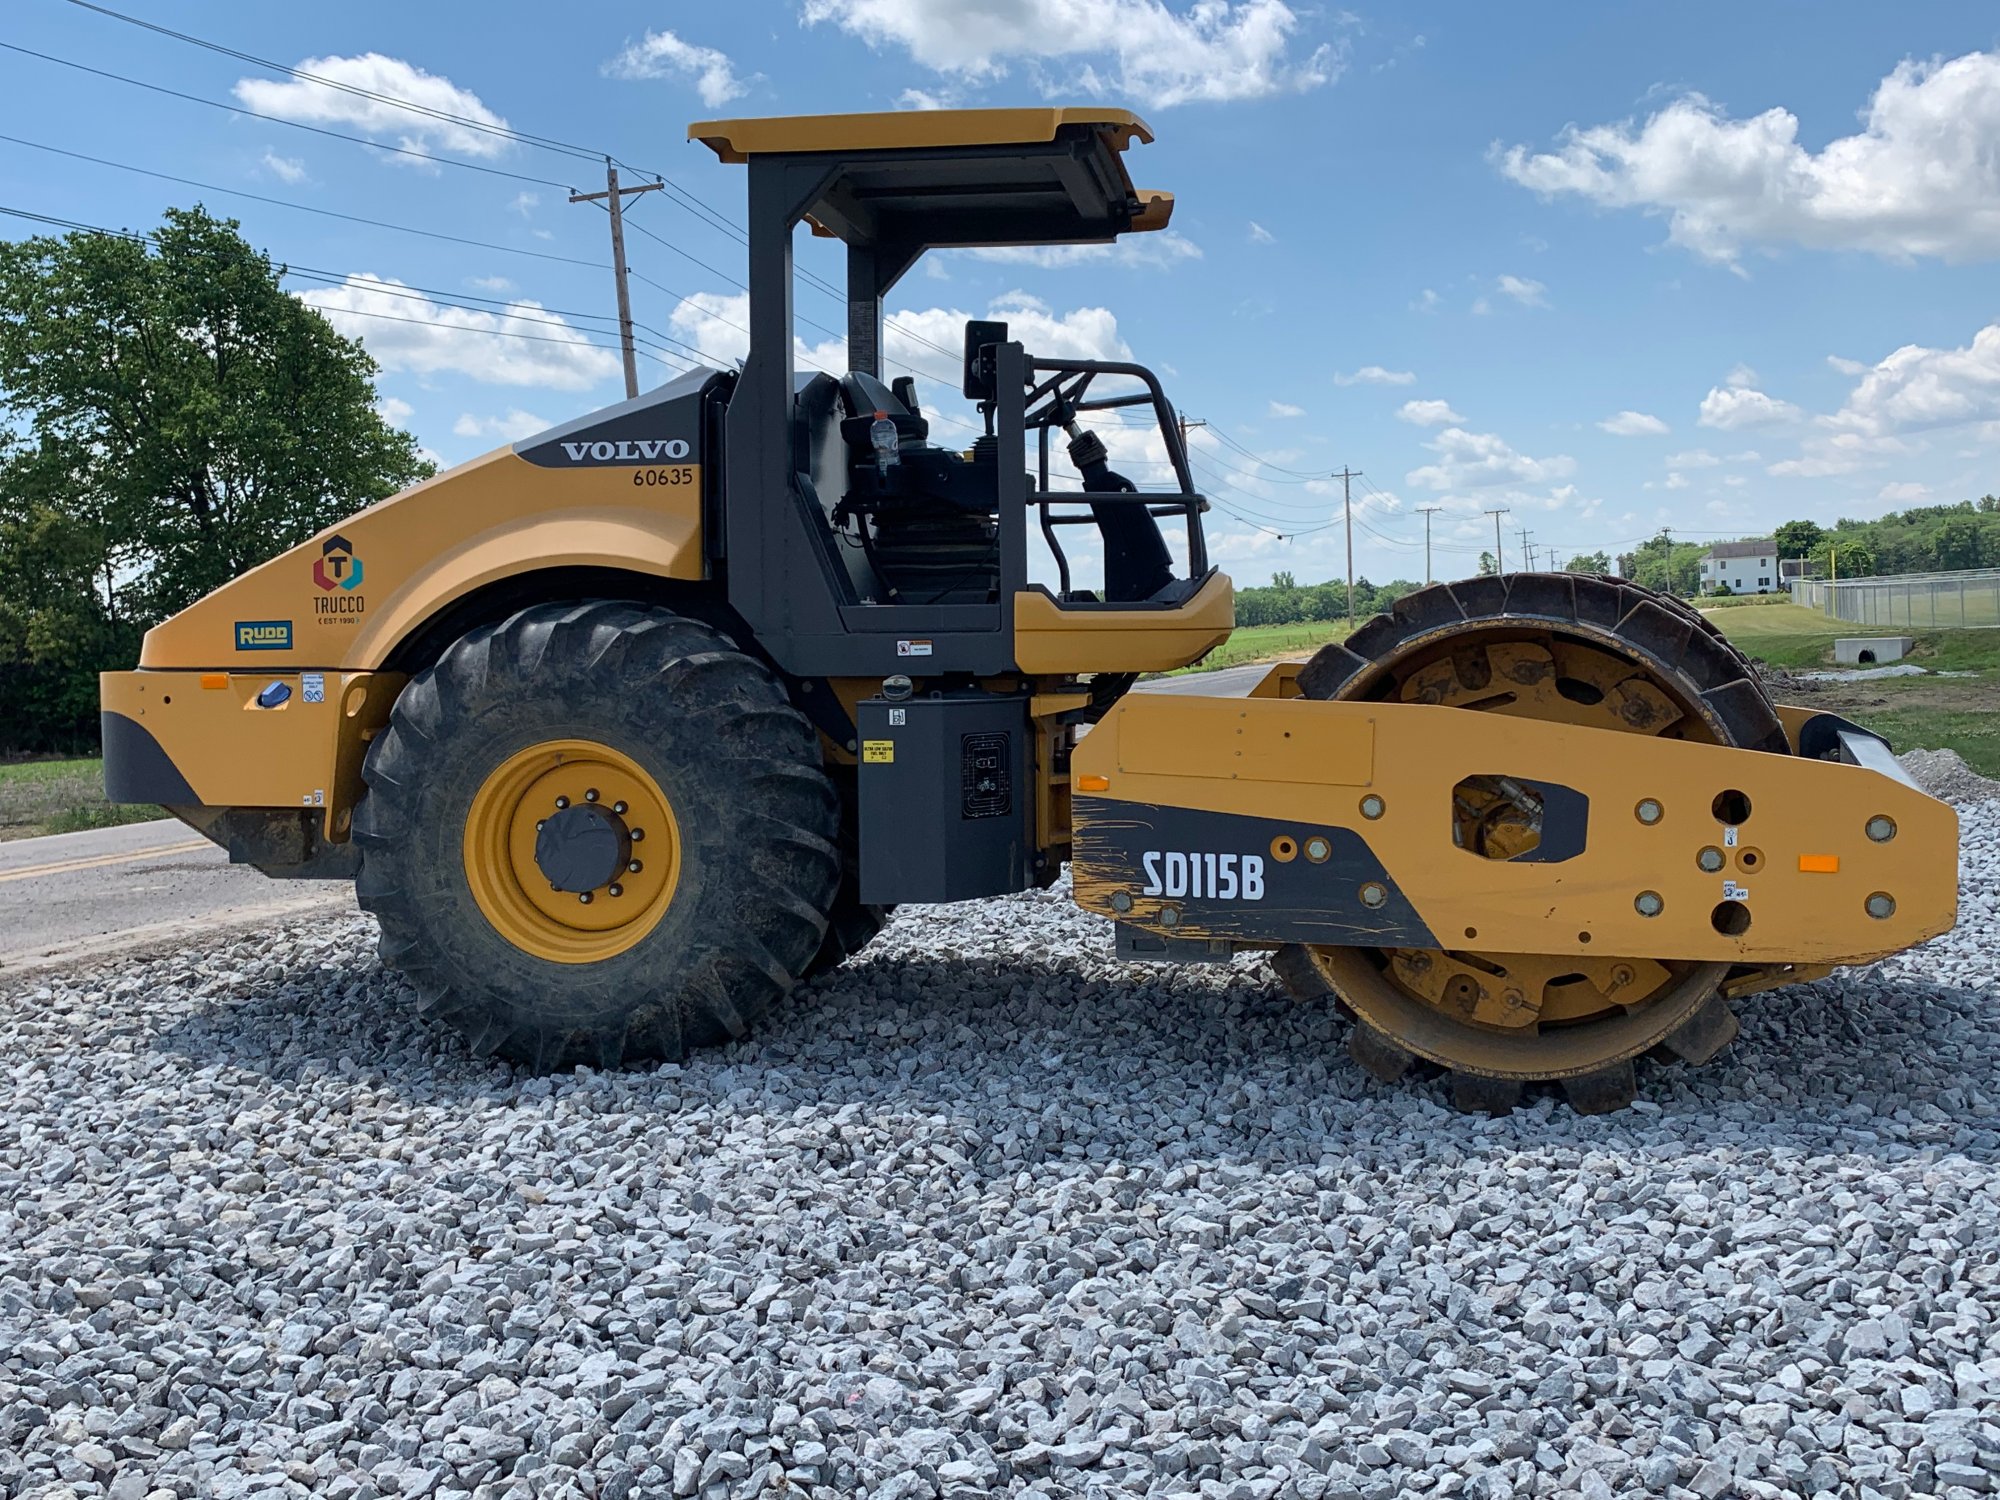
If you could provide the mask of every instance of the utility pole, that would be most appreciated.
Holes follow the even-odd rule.
[[[609,212],[618,315],[627,399],[637,396],[639,390],[623,231],[622,198],[628,194],[635,195],[663,189],[661,182],[621,187],[616,166],[606,157],[607,187],[606,192],[585,194],[571,193],[570,203],[606,201]]]
[[[1496,576],[1504,573],[1504,563],[1502,549],[1500,517],[1511,512],[1508,508],[1497,508],[1483,512],[1493,517],[1495,528],[1496,549],[1495,554],[1495,568]]]
[[[1534,571],[1533,547],[1528,543],[1531,532],[1528,528],[1522,528],[1517,534],[1521,537],[1525,565],[1528,571]]]
[[[1426,581],[1427,587],[1433,582],[1431,552],[1431,516],[1444,508],[1437,506],[1418,508],[1418,513],[1423,515],[1425,519]]]
[[[1208,423],[1205,419],[1193,419],[1177,411],[1177,420],[1181,441],[1183,454],[1192,457],[1188,445],[1188,435],[1190,430],[1207,427]]]
[[[1343,482],[1343,495],[1346,536],[1348,620],[1351,632],[1355,622],[1355,587],[1353,557],[1351,494],[1351,478],[1361,476],[1360,471],[1352,471],[1345,466],[1339,475]]]

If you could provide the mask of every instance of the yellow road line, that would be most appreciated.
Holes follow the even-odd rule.
[[[214,847],[208,839],[196,839],[134,852],[76,858],[0,873],[0,884],[38,876],[61,874],[79,870],[152,859]]]

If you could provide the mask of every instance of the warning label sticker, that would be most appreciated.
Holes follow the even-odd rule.
[[[895,756],[895,741],[887,739],[864,741],[862,758],[865,763],[893,763]]]
[[[933,653],[933,642],[928,639],[913,639],[911,640],[897,640],[896,645],[896,654],[900,657],[930,657]]]

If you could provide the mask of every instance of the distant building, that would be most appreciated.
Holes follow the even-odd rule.
[[[1782,585],[1788,586],[1795,581],[1817,579],[1822,576],[1822,565],[1814,560],[1802,558],[1782,559],[1779,564],[1779,578]]]
[[[1775,593],[1779,586],[1776,543],[1772,538],[1720,543],[1710,547],[1700,558],[1701,593],[1728,592],[1732,594]]]

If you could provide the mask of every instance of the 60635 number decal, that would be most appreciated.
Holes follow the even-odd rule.
[[[695,483],[696,471],[694,467],[682,465],[663,468],[641,468],[633,470],[633,487],[682,486]]]

